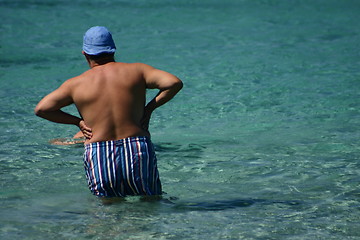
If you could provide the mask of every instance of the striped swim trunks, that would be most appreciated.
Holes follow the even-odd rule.
[[[89,188],[94,195],[108,197],[124,197],[130,195],[162,195],[161,184],[157,167],[157,161],[153,145],[151,141],[148,137],[131,137],[119,140],[106,141],[91,143],[85,145],[84,162],[85,170]]]

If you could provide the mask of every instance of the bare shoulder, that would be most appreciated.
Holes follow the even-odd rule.
[[[178,78],[174,75],[166,71],[156,68],[153,67],[149,65],[140,63],[139,66],[141,70],[147,86],[149,88],[159,88],[166,87],[170,84],[176,83],[180,83],[181,82],[179,78]]]
[[[81,84],[85,81],[80,81],[86,76],[82,75],[85,73],[82,74],[66,80],[66,81],[63,82],[59,88],[55,90],[56,92],[64,96],[67,96],[73,98],[74,91],[77,91],[77,89],[80,89],[83,84]]]
[[[123,67],[129,71],[127,72],[131,72],[131,75],[136,76],[137,79],[141,79],[145,81],[146,81],[147,77],[151,71],[155,70],[155,68],[147,64],[138,62],[136,63],[123,63],[123,65],[118,65],[121,67]]]
[[[150,65],[143,63],[132,63],[133,65],[137,70],[137,71],[141,72],[145,79],[149,79],[151,75],[158,74],[156,75],[167,73],[154,67]]]
[[[128,66],[134,69],[135,69],[140,72],[144,72],[154,69],[153,67],[147,64],[143,63],[136,62],[138,63],[126,63],[127,65]]]
[[[91,70],[88,70],[83,73],[77,76],[71,78],[67,80],[62,84],[69,87],[73,87],[75,86],[79,83],[85,78],[89,78],[87,77],[91,76]]]
[[[88,77],[89,76],[93,74],[94,69],[89,69],[87,70],[81,74],[70,79],[67,81],[75,82]]]

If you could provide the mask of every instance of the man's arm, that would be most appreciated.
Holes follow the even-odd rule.
[[[34,111],[36,115],[43,118],[56,123],[69,124],[75,125],[80,128],[80,129],[84,134],[86,138],[91,138],[91,129],[87,127],[82,119],[73,115],[64,112],[60,110],[60,109],[73,103],[71,94],[71,90],[67,81],[57,89],[43,98],[37,105]]]
[[[152,89],[159,89],[158,93],[146,106],[144,111],[143,126],[147,131],[152,112],[157,108],[161,106],[171,100],[182,88],[183,84],[181,80],[175,76],[169,73],[152,67],[148,65],[143,65],[143,70],[144,76],[146,83],[147,88]]]

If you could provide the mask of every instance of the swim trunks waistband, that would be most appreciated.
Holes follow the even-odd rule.
[[[126,143],[140,141],[150,141],[150,138],[146,136],[138,136],[134,137],[129,137],[122,139],[116,140],[112,140],[102,141],[85,144],[84,145],[85,149],[87,150],[91,148],[96,146],[98,147],[107,146],[109,143],[117,145],[122,145]]]

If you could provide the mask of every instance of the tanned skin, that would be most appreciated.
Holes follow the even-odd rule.
[[[66,81],[57,89],[46,96],[39,102],[35,109],[35,114],[50,121],[58,123],[75,125],[79,127],[86,139],[84,144],[95,142],[120,139],[137,136],[150,136],[148,129],[152,112],[157,108],[170,100],[180,91],[183,86],[182,81],[174,75],[142,63],[125,63],[115,62],[113,55],[106,56],[95,59],[83,52],[89,65],[90,69],[82,74]],[[82,118],[63,112],[62,108],[71,104],[75,104]],[[158,95],[146,105],[146,89],[159,89]]]

